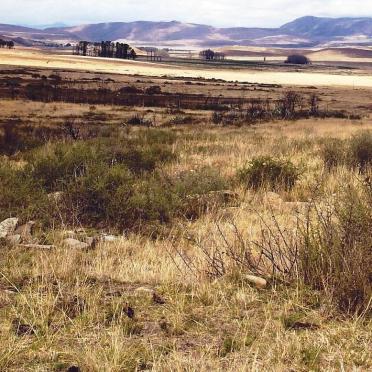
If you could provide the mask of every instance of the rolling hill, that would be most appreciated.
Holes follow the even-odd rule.
[[[364,44],[372,43],[372,18],[323,18],[307,16],[297,19],[278,28],[246,28],[242,27],[228,28],[219,28],[211,26],[173,21],[169,22],[151,22],[147,21],[127,22],[116,22],[81,25],[72,27],[55,27],[42,30],[10,25],[0,25],[0,35],[14,40],[21,44],[45,44],[53,42],[58,43],[72,42],[79,40],[99,41],[104,40],[120,40],[141,45],[146,44],[168,46],[197,46],[206,47],[236,45],[296,47],[307,47],[323,45],[330,46]]]

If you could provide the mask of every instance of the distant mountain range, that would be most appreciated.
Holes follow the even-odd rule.
[[[52,43],[65,43],[80,40],[96,41],[107,40],[119,40],[138,45],[170,46],[191,46],[210,47],[234,45],[272,46],[291,47],[307,47],[323,45],[341,45],[372,44],[372,18],[324,18],[308,16],[297,19],[278,28],[247,28],[243,27],[221,28],[206,25],[185,23],[175,21],[167,22],[151,22],[147,21],[102,23],[82,25],[71,27],[59,27],[47,28],[43,30],[25,27],[9,25],[0,25],[0,37],[11,39],[20,44],[27,45],[46,45]]]

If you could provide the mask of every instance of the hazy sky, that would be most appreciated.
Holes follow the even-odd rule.
[[[145,20],[175,20],[209,24],[219,26],[260,26],[265,27],[278,26],[297,17],[309,15],[338,17],[339,16],[372,16],[372,0],[366,0],[214,0],[75,0],[1,0],[0,23],[39,25],[51,24],[57,22],[72,24],[99,22]]]

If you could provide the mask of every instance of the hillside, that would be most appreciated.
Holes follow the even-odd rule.
[[[132,43],[168,46],[217,46],[240,45],[273,46],[293,46],[308,47],[320,45],[348,45],[372,43],[372,18],[334,18],[302,17],[279,28],[247,28],[243,27],[219,28],[207,25],[179,22],[175,21],[167,22],[151,22],[147,21],[103,23],[80,25],[72,27],[55,27],[42,30],[10,25],[0,25],[0,33],[8,38],[21,40],[25,43],[71,42],[82,39],[91,41],[110,40],[125,40]]]

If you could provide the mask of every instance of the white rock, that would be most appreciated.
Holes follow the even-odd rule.
[[[252,275],[246,275],[245,277],[248,282],[255,285],[257,288],[261,289],[266,288],[267,284],[267,282],[265,279]]]
[[[66,238],[68,239],[63,240],[63,245],[68,248],[75,249],[83,249],[81,250],[87,249],[89,248],[89,244],[85,243],[75,239],[70,238]]]
[[[153,295],[155,292],[154,290],[146,287],[140,287],[136,289],[135,288],[135,292],[140,293],[144,293]]]
[[[16,229],[19,219],[17,218],[9,218],[0,223],[0,238],[5,238],[8,236],[13,234]]]
[[[20,244],[20,247],[32,249],[48,250],[56,248],[55,247],[54,245],[50,245],[32,244]]]
[[[112,235],[103,235],[102,238],[103,241],[106,242],[114,242],[118,240],[119,238],[119,237]]]

